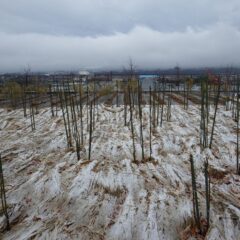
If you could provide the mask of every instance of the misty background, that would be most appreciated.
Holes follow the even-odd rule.
[[[90,69],[120,69],[127,65],[131,56],[137,68],[155,69],[170,68],[178,65],[183,68],[202,67],[220,67],[229,66],[240,67],[240,0],[198,0],[194,1],[186,0],[133,0],[129,1],[123,0],[45,0],[40,1],[32,0],[0,0],[0,72],[16,72],[21,71],[29,65],[32,71],[45,71]]]

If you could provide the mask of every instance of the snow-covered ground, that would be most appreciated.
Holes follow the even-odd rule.
[[[36,130],[32,133],[30,125],[30,118],[24,118],[22,110],[9,111],[0,108],[0,150],[2,154],[7,200],[9,211],[11,230],[3,232],[0,237],[7,240],[36,239],[112,239],[116,240],[143,239],[179,239],[181,233],[189,226],[193,219],[191,181],[189,154],[193,155],[196,167],[200,206],[203,217],[205,216],[205,188],[203,168],[207,156],[209,161],[211,177],[211,223],[206,239],[215,239],[240,240],[240,176],[236,176],[236,124],[232,119],[230,111],[225,111],[222,106],[217,113],[216,128],[212,150],[201,151],[199,144],[200,111],[198,106],[189,106],[189,110],[184,110],[182,106],[172,105],[172,117],[170,122],[166,122],[165,112],[163,126],[154,129],[152,139],[153,151],[151,160],[147,159],[149,151],[148,107],[143,108],[145,152],[146,159],[142,162],[139,134],[139,125],[137,119],[135,122],[137,162],[133,162],[131,133],[130,126],[124,127],[123,107],[107,107],[100,105],[96,124],[93,134],[93,140],[91,160],[87,159],[88,145],[88,132],[84,130],[85,144],[81,152],[81,160],[77,161],[75,149],[68,149],[63,121],[59,110],[58,117],[51,118],[51,109],[43,109],[35,116],[36,122]],[[0,223],[5,221],[2,216]]]

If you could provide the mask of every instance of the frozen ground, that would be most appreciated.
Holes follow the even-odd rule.
[[[124,127],[123,108],[117,107],[108,108],[102,105],[99,108],[99,115],[93,135],[93,144],[91,161],[87,161],[88,140],[88,134],[84,133],[86,139],[84,147],[81,153],[81,160],[77,162],[77,156],[73,149],[67,149],[63,120],[59,111],[58,117],[51,118],[51,109],[41,109],[39,114],[35,116],[36,120],[36,130],[32,133],[29,118],[25,119],[22,110],[9,111],[0,108],[0,149],[2,153],[6,190],[11,226],[11,230],[3,232],[1,237],[6,240],[37,239],[111,239],[118,240],[141,239],[179,239],[181,232],[188,227],[192,220],[192,206],[191,181],[189,155],[193,154],[197,171],[197,180],[202,215],[205,216],[204,182],[203,165],[205,158],[209,158],[211,178],[211,226],[207,235],[206,239],[215,239],[240,240],[240,177],[236,175],[236,123],[232,120],[230,111],[225,111],[222,107],[218,113],[216,125],[216,133],[212,150],[206,150],[202,153],[199,146],[199,125],[200,119],[199,108],[191,105],[187,111],[176,105],[172,106],[172,118],[170,122],[166,122],[164,114],[163,128],[156,128],[153,135],[153,160],[141,161],[141,153],[138,124],[135,123],[137,155],[138,162],[133,163],[131,134],[129,127]],[[144,127],[145,155],[149,157],[148,107],[144,111]],[[4,222],[3,217],[0,222]]]

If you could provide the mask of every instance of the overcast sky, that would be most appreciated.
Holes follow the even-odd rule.
[[[70,70],[102,68],[121,68],[128,65],[130,56],[138,68],[170,68],[178,65],[183,68],[188,67],[240,66],[240,0],[101,0],[0,0],[0,72],[21,71],[29,64],[33,71]]]

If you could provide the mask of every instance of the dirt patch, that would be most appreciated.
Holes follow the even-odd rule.
[[[202,232],[200,235],[200,232],[198,228],[197,228],[195,223],[194,223],[192,219],[189,221],[191,221],[190,225],[187,226],[180,234],[180,240],[186,240],[191,239],[200,240],[204,240],[207,233],[207,223],[205,219],[201,219]]]
[[[209,172],[209,176],[210,174],[211,179],[218,180],[223,180],[224,178],[228,173],[228,172],[223,170],[212,168],[214,167],[210,167]]]

